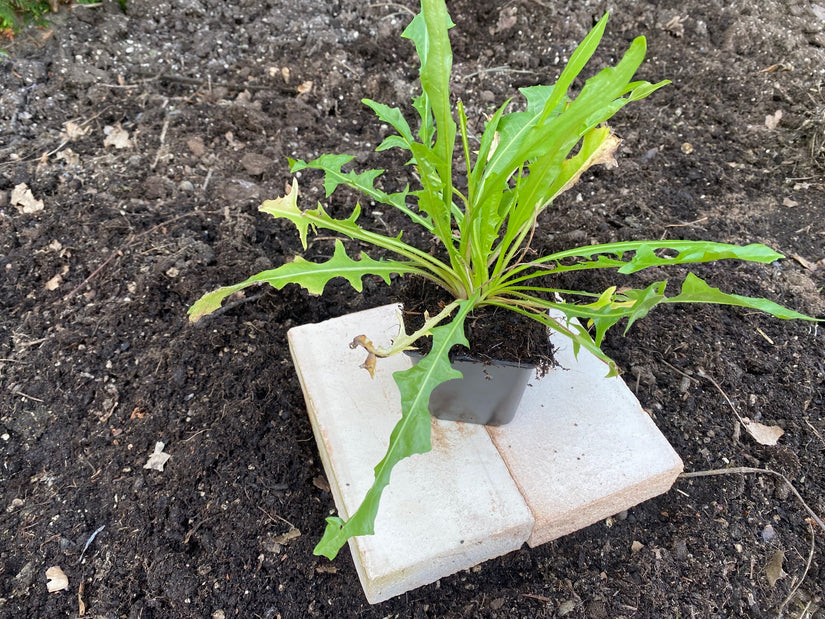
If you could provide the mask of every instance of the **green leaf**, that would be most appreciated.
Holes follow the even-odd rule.
[[[419,76],[424,95],[414,103],[422,118],[422,130],[426,125],[431,114],[436,126],[435,143],[431,142],[432,133],[429,129],[421,133],[422,143],[410,145],[421,174],[425,193],[419,207],[430,215],[434,224],[433,231],[447,248],[454,263],[456,259],[451,237],[452,191],[452,160],[456,136],[456,122],[452,119],[449,82],[452,63],[452,54],[447,30],[453,26],[443,0],[422,0],[422,9],[402,34],[414,42],[421,65]]]
[[[620,273],[629,274],[651,267],[690,263],[703,263],[726,259],[737,259],[754,262],[768,263],[781,259],[783,255],[762,244],[750,244],[746,246],[700,241],[684,241],[673,243],[662,242],[661,247],[675,249],[679,253],[674,257],[659,257],[654,252],[656,248],[653,244],[643,244],[636,252],[632,259],[626,265],[619,269]]]
[[[297,228],[304,248],[307,248],[307,235],[310,228],[315,229],[321,228],[335,231],[357,240],[392,251],[398,255],[411,261],[408,273],[416,273],[434,281],[449,291],[463,290],[462,284],[446,264],[425,252],[403,242],[398,238],[389,237],[363,229],[357,222],[361,209],[357,204],[351,216],[346,219],[338,220],[328,215],[320,204],[314,209],[301,211],[297,205],[297,197],[299,193],[297,180],[293,178],[293,184],[290,193],[277,199],[265,201],[259,209],[276,217],[289,219]],[[412,268],[413,263],[419,268]]]
[[[375,481],[355,513],[346,521],[338,517],[329,517],[323,537],[314,549],[314,553],[333,559],[350,537],[374,534],[374,524],[383,490],[388,485],[393,467],[403,459],[413,455],[426,453],[431,450],[431,423],[429,411],[429,399],[433,389],[443,382],[461,377],[461,373],[450,366],[449,352],[454,345],[468,345],[464,332],[464,319],[473,306],[473,301],[465,300],[460,303],[458,312],[451,322],[433,329],[433,342],[431,352],[410,369],[394,373],[394,379],[401,393],[402,417],[391,433],[388,450],[385,456],[375,468]]]
[[[327,198],[342,184],[358,191],[378,202],[392,206],[403,212],[413,221],[428,230],[432,230],[432,224],[425,218],[411,210],[405,203],[407,192],[388,194],[374,187],[375,180],[383,174],[384,170],[368,170],[359,174],[353,171],[343,172],[341,168],[355,158],[349,155],[329,155],[325,154],[310,162],[289,159],[291,173],[309,168],[324,171],[324,186]]]
[[[424,17],[426,38],[423,44],[426,48],[422,61],[420,73],[420,80],[422,88],[427,95],[432,109],[437,131],[436,143],[434,149],[440,161],[439,171],[442,181],[446,186],[451,187],[451,167],[456,135],[456,124],[452,117],[450,97],[450,79],[452,64],[452,53],[449,40],[448,29],[453,26],[443,0],[422,0],[422,13]],[[453,198],[445,195],[445,201]]]
[[[349,258],[341,241],[336,239],[333,257],[324,263],[314,263],[297,256],[293,262],[285,264],[275,269],[264,271],[237,284],[220,288],[201,297],[188,311],[191,321],[195,322],[204,316],[218,309],[225,298],[232,294],[255,284],[266,283],[279,290],[288,284],[298,284],[312,294],[320,295],[329,281],[337,276],[347,280],[358,293],[362,291],[362,277],[366,275],[378,275],[389,285],[391,273],[414,273],[419,270],[408,263],[386,260],[373,260],[363,253],[358,261]]]
[[[797,319],[811,321],[821,321],[825,319],[817,319],[784,307],[767,299],[750,297],[733,294],[722,293],[718,288],[713,288],[696,275],[689,273],[682,285],[681,293],[666,300],[667,303],[712,303],[750,308],[762,311],[781,319]]]
[[[395,128],[401,138],[409,145],[413,140],[412,132],[407,122],[398,108],[392,107],[364,98],[362,102],[373,110],[382,122],[386,122]]]
[[[508,284],[514,284],[537,277],[572,271],[608,268],[614,268],[623,274],[632,274],[647,268],[682,264],[703,263],[727,259],[738,259],[752,262],[769,263],[785,257],[763,244],[751,244],[744,246],[706,241],[674,240],[663,240],[659,241],[632,241],[584,246],[561,251],[518,266],[509,273]],[[550,268],[538,270],[528,275],[515,277],[520,273],[547,263],[583,257],[584,261],[571,264],[558,264]],[[676,255],[659,256],[656,252],[675,251]],[[625,254],[631,254],[630,259],[625,259]]]
[[[341,168],[355,158],[349,155],[333,155],[325,154],[312,161],[307,162],[300,160],[290,160],[290,169],[292,173],[308,168],[321,170],[325,171],[324,184],[326,197],[329,197],[341,183],[354,188],[372,197],[374,192],[377,196],[381,193],[374,189],[373,185],[376,178],[383,174],[384,170],[371,170],[358,174],[352,171],[344,173]]]

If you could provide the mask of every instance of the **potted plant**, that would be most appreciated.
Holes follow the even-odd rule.
[[[783,319],[816,320],[765,299],[726,294],[689,272],[676,295],[666,296],[667,281],[658,281],[640,289],[612,286],[600,292],[561,290],[546,282],[562,272],[610,268],[623,275],[650,268],[731,259],[768,263],[784,257],[761,243],[742,246],[706,241],[660,240],[587,245],[536,257],[529,250],[539,215],[592,165],[612,164],[619,140],[604,123],[626,104],[643,98],[670,82],[631,81],[646,52],[645,38],[637,37],[619,62],[588,79],[575,99],[569,96],[570,87],[598,46],[607,22],[606,14],[576,49],[555,85],[522,88],[527,106],[511,112],[509,99],[490,117],[477,144],[471,144],[467,117],[461,100],[453,107],[450,96],[451,50],[448,33],[452,23],[443,0],[422,0],[421,10],[402,34],[414,42],[420,63],[420,94],[412,101],[419,123],[415,132],[399,109],[364,99],[380,120],[396,129],[376,150],[398,148],[406,151],[421,183],[418,189],[387,193],[375,184],[384,170],[345,171],[353,156],[325,154],[312,161],[290,160],[291,171],[322,170],[327,198],[342,184],[403,213],[411,224],[439,240],[439,252],[434,255],[401,239],[365,229],[359,224],[360,205],[345,219],[333,219],[319,203],[315,209],[300,209],[297,179],[286,196],[264,202],[259,210],[294,223],[306,250],[308,233],[325,229],[395,254],[395,259],[373,259],[363,252],[357,259],[348,256],[341,240],[335,240],[333,256],[325,262],[310,262],[298,256],[291,262],[204,295],[188,311],[193,322],[219,308],[224,298],[253,284],[266,283],[278,289],[294,283],[319,296],[332,278],[343,277],[360,293],[363,275],[378,275],[389,285],[391,274],[423,278],[445,290],[452,299],[409,334],[402,331],[387,350],[374,347],[366,332],[350,345],[366,349],[365,368],[372,373],[378,358],[407,350],[421,337],[432,336],[431,350],[411,368],[393,375],[402,400],[402,416],[391,435],[387,454],[375,468],[375,480],[358,510],[346,521],[332,516],[314,552],[333,559],[349,537],[372,534],[381,494],[389,482],[392,468],[403,458],[431,450],[428,402],[435,387],[462,375],[450,364],[449,352],[457,345],[466,345],[465,321],[472,310],[490,305],[524,315],[571,339],[575,351],[585,348],[607,363],[610,375],[618,368],[599,348],[607,330],[624,318],[628,328],[660,303],[715,303],[753,308]],[[467,185],[456,186],[453,164],[458,149]]]

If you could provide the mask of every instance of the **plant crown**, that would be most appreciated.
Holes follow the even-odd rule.
[[[422,335],[432,335],[432,350],[410,369],[393,374],[401,395],[402,416],[391,434],[387,454],[375,467],[375,482],[349,520],[331,516],[314,553],[333,559],[349,537],[373,534],[380,498],[396,462],[431,450],[429,396],[437,385],[462,375],[451,367],[448,354],[455,345],[467,345],[463,326],[469,311],[484,305],[499,306],[530,317],[572,340],[575,353],[584,348],[606,362],[610,376],[618,373],[615,364],[599,348],[607,329],[626,317],[626,330],[655,306],[664,303],[714,303],[753,308],[780,318],[813,319],[765,299],[726,294],[689,272],[675,296],[665,296],[666,281],[657,281],[642,289],[611,287],[600,293],[564,290],[542,285],[537,279],[568,271],[611,268],[624,275],[648,268],[729,259],[768,263],[784,257],[760,243],[741,246],[716,242],[672,240],[622,242],[578,247],[535,258],[528,251],[538,216],[591,166],[614,163],[613,154],[619,142],[604,123],[627,103],[646,97],[669,82],[631,81],[646,52],[645,38],[637,37],[619,62],[588,79],[575,99],[569,96],[570,87],[599,45],[608,18],[605,14],[574,52],[555,85],[521,88],[526,104],[522,111],[508,111],[509,99],[489,119],[479,140],[473,140],[461,100],[452,108],[450,93],[452,54],[447,30],[453,25],[443,0],[422,0],[422,8],[402,34],[415,44],[420,64],[420,93],[412,102],[419,121],[415,133],[399,109],[364,99],[380,120],[396,129],[375,150],[397,148],[407,151],[421,187],[387,194],[374,184],[384,170],[344,171],[353,156],[325,154],[312,161],[290,160],[292,173],[307,169],[322,170],[327,198],[340,186],[351,187],[376,202],[393,207],[439,240],[443,254],[434,256],[401,240],[361,228],[359,204],[347,219],[333,219],[319,203],[315,209],[299,209],[297,179],[286,196],[264,202],[259,210],[294,223],[306,250],[308,233],[326,229],[391,252],[397,259],[373,259],[363,252],[356,260],[347,255],[342,240],[335,240],[333,257],[319,264],[297,257],[291,262],[204,295],[188,310],[192,321],[218,309],[226,296],[263,281],[278,289],[297,283],[312,294],[321,294],[330,279],[342,276],[360,293],[363,275],[379,275],[388,285],[392,274],[421,276],[449,291],[455,299],[412,335],[401,332],[389,349],[376,349],[363,335],[352,343],[368,349],[367,369],[372,372],[376,358],[405,350]],[[463,155],[467,187],[455,187],[453,164],[456,149]],[[583,297],[587,303],[564,302],[557,295]],[[551,318],[549,310],[559,310],[567,319]]]

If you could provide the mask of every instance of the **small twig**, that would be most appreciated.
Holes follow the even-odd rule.
[[[415,12],[408,7],[400,4],[391,2],[381,3],[372,4],[368,5],[368,8],[385,7],[390,7],[397,8],[408,13],[414,17],[416,16]]]
[[[341,60],[336,59],[334,60],[348,71],[354,76],[358,76],[358,73],[353,69]]]
[[[185,535],[182,541],[183,545],[188,544],[191,537],[202,525],[214,519],[214,517],[207,517],[194,525]]]
[[[161,132],[159,141],[160,143],[153,162],[150,166],[151,171],[155,169],[159,160],[164,149],[165,144],[165,140],[170,120],[168,116],[167,116],[164,121]]]
[[[5,358],[0,358],[0,362],[4,362],[21,364],[26,365],[31,365],[31,363],[13,359]]]
[[[213,173],[213,169],[211,167],[207,172],[207,174],[204,182],[202,187],[202,191],[205,192],[208,186]]]
[[[274,522],[280,521],[286,524],[292,529],[298,529],[295,525],[290,522],[282,517],[276,514],[274,516],[260,506],[261,505],[254,504],[257,508]],[[245,494],[250,502],[254,502],[248,492],[246,488],[243,488]]]
[[[183,440],[183,442],[187,442],[189,441],[200,434],[207,431],[208,429],[209,428],[205,428],[201,430],[197,432],[196,432],[189,437]]]
[[[99,83],[96,85],[116,89],[132,89],[141,87],[141,84],[127,84],[121,85],[117,84]]]
[[[667,366],[684,377],[689,379],[689,380],[698,384],[700,382],[696,378],[680,370],[674,366],[663,359],[658,360]]]
[[[825,444],[825,440],[822,436],[812,424],[806,419],[805,420],[806,424],[807,424],[820,440]]]
[[[165,74],[156,78],[162,81],[173,82],[187,85],[200,86],[207,86],[210,92],[213,87],[218,87],[225,88],[232,91],[240,91],[247,90],[252,91],[277,89],[286,92],[297,94],[294,89],[285,88],[281,86],[275,86],[271,84],[244,84],[228,82],[215,82],[211,80],[211,75],[205,80],[197,78],[188,78],[188,77]]]
[[[507,73],[534,74],[537,72],[530,70],[524,70],[512,69],[507,65],[503,65],[501,66],[493,67],[469,73],[458,77],[459,82],[481,74],[486,73],[501,72]]]
[[[776,476],[783,480],[788,486],[808,513],[822,530],[825,532],[825,523],[809,506],[788,479],[782,474],[776,471],[769,469],[764,469],[749,467],[734,467],[726,469],[716,469],[704,471],[689,472],[680,474],[678,478],[688,478],[731,474],[764,473]]]
[[[274,522],[280,521],[286,524],[292,529],[298,529],[292,523],[280,516],[276,514],[274,516],[260,506],[256,505],[257,508]]]
[[[729,405],[740,424],[747,427],[747,425],[739,413],[737,409],[731,400],[717,382],[711,377],[701,368],[697,368],[697,374],[698,376],[707,380],[712,383],[721,394]]]
[[[775,345],[774,341],[758,327],[756,327],[756,331],[771,345]]]
[[[704,217],[688,222],[673,224],[668,224],[664,226],[665,228],[682,227],[691,227],[695,225],[704,221],[708,220],[708,217]]]
[[[812,525],[809,523],[811,538],[811,546],[805,568],[799,581],[791,589],[788,595],[780,605],[777,611],[777,616],[781,619],[784,613],[784,609],[789,603],[805,579],[811,566],[815,548],[815,531]]]
[[[43,403],[45,402],[44,400],[27,394],[19,390],[11,392],[15,395],[16,395],[33,400],[37,402]]]
[[[532,0],[534,3],[546,9],[553,11],[553,7],[550,6],[539,0]]]
[[[80,564],[86,551],[90,545],[96,537],[105,527],[105,525],[103,525],[93,532],[85,544],[83,549],[77,562],[77,564]]]
[[[16,344],[17,347],[22,348],[31,346],[36,345],[43,342],[48,340],[48,337],[44,337],[38,339],[25,342],[17,343]]]
[[[553,601],[549,598],[545,596],[523,593],[525,594],[521,594],[521,597],[524,597],[534,599],[545,603],[549,603]]]

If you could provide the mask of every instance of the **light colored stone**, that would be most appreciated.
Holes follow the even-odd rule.
[[[533,528],[533,518],[483,426],[433,420],[432,452],[403,460],[394,469],[380,505],[374,535],[350,539],[350,549],[368,601],[374,604],[516,549],[524,543]],[[400,417],[400,398],[391,373],[410,367],[410,361],[404,354],[380,360],[374,380],[359,366],[366,356],[362,349],[352,350],[347,345],[356,336],[364,333],[379,346],[387,345],[398,332],[398,317],[395,306],[386,306],[317,324],[292,328],[288,334],[290,347],[304,393],[323,465],[340,515],[346,519],[360,504],[374,477],[373,468],[385,455],[391,431]]]
[[[350,539],[350,549],[368,601],[374,604],[520,547],[525,539],[533,547],[620,512],[669,489],[683,464],[621,378],[605,378],[607,366],[585,350],[575,360],[566,338],[554,337],[562,367],[531,381],[512,424],[496,428],[433,420],[433,452],[408,458],[395,467],[376,519],[375,535]],[[319,450],[338,511],[345,519],[357,508],[373,480],[373,468],[385,454],[389,435],[400,415],[400,399],[391,373],[408,368],[411,361],[402,355],[379,360],[375,380],[359,367],[366,355],[362,349],[351,350],[347,344],[362,333],[383,347],[398,333],[399,319],[396,306],[387,306],[288,331],[290,347],[304,393]]]
[[[505,426],[487,428],[536,519],[536,526],[527,543],[533,547],[585,527],[667,491],[683,468],[683,463],[620,377],[606,378],[607,366],[589,352],[581,350],[576,360],[569,340],[557,335],[552,338],[558,349],[556,356],[561,366],[529,384],[513,422]]]

